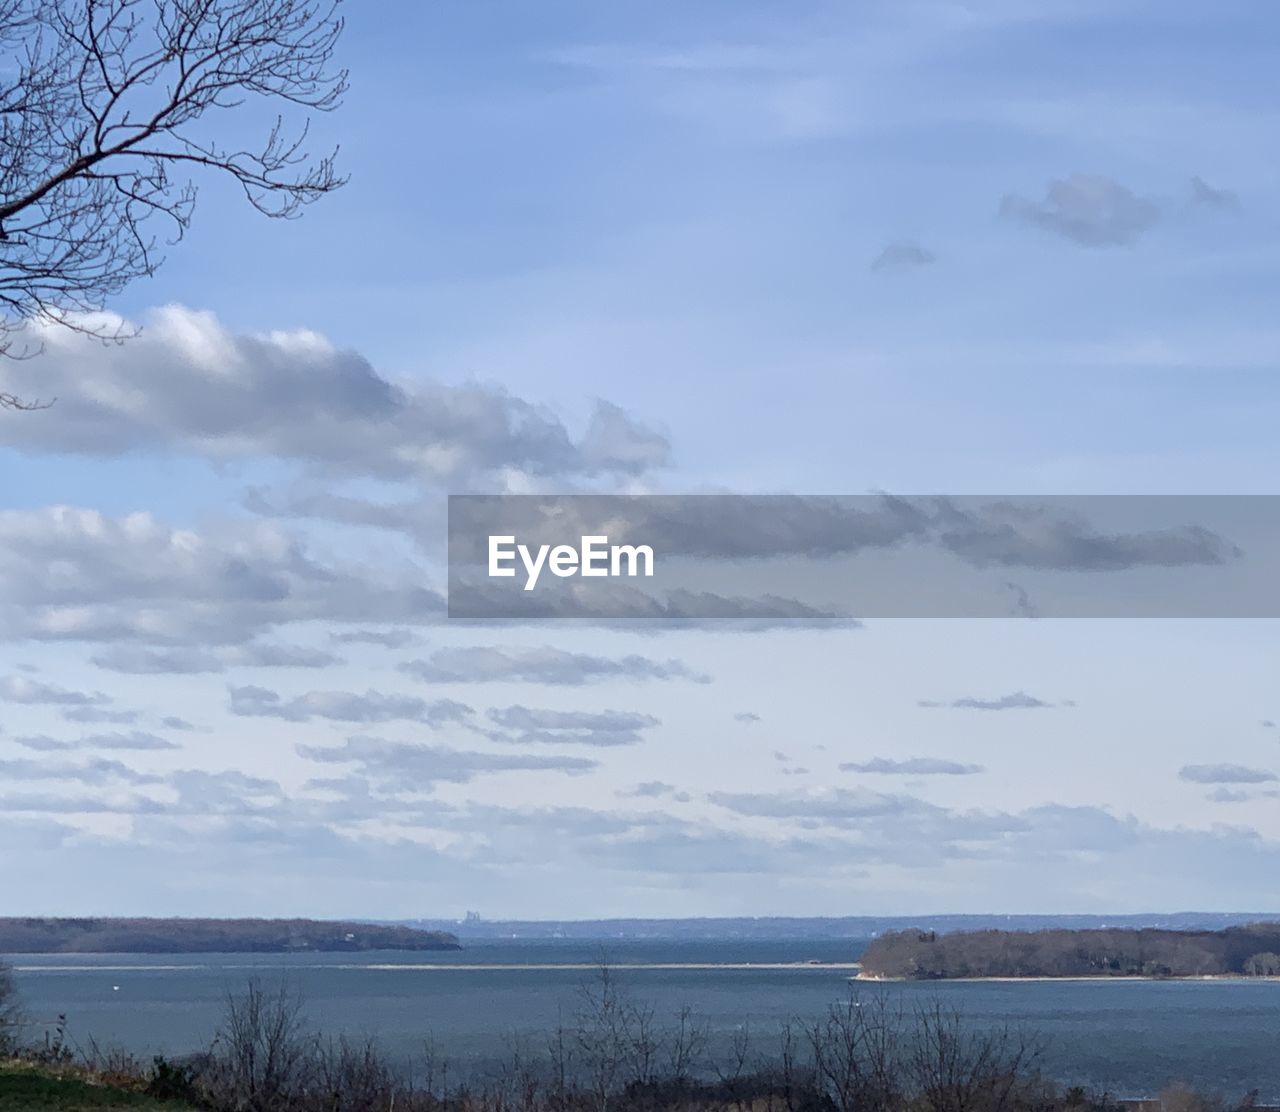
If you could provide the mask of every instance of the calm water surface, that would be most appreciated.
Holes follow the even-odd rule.
[[[23,955],[12,957],[28,1012],[42,1023],[65,1013],[72,1038],[147,1054],[184,1054],[209,1044],[225,997],[256,976],[272,986],[284,976],[302,995],[311,1025],[325,1032],[373,1035],[398,1061],[413,1062],[428,1039],[459,1068],[487,1068],[514,1036],[537,1046],[560,1019],[572,1017],[602,947],[579,942],[472,942],[464,952],[265,955]],[[1153,1094],[1174,1078],[1236,1096],[1257,1087],[1264,1100],[1280,1101],[1280,982],[1063,982],[906,984],[862,989],[902,995],[908,1006],[940,998],[978,1025],[1011,1024],[1046,1040],[1045,1071],[1065,1082],[1089,1084],[1122,1096]],[[805,962],[849,963],[861,947],[849,942],[653,942],[609,942],[603,951],[629,993],[669,1015],[687,1003],[708,1026],[721,1047],[746,1023],[761,1051],[771,1049],[781,1020],[815,1018],[849,992],[849,970]]]

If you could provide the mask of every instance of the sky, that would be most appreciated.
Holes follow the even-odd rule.
[[[1256,3],[899,0],[862,3],[378,3],[349,5],[340,58],[352,73],[345,106],[314,124],[315,147],[337,142],[349,185],[288,224],[260,219],[226,185],[205,181],[191,231],[154,278],[136,283],[107,308],[141,330],[119,347],[48,329],[40,357],[0,367],[0,389],[59,400],[50,410],[0,414],[0,880],[10,914],[556,917],[1280,910],[1280,747],[1275,621],[868,620],[860,628],[743,630],[450,625],[441,607],[447,493],[1276,494],[1280,172],[1272,153],[1280,121],[1273,57],[1280,12]]]

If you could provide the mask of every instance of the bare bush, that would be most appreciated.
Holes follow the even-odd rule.
[[[630,1106],[650,1104],[658,1097],[684,1085],[698,1068],[706,1043],[706,1029],[687,1007],[678,1011],[670,1022],[664,1021],[648,1003],[634,999],[622,989],[607,963],[602,963],[594,981],[582,987],[578,1012],[567,1043],[562,1031],[553,1045],[553,1075],[563,1094],[565,1079],[572,1075],[585,1085],[596,1112],[604,1112],[623,1095]]]
[[[308,1103],[327,1112],[383,1112],[394,1107],[396,1095],[403,1085],[371,1039],[353,1041],[344,1037],[337,1040],[316,1044],[312,1067],[305,1072],[311,1083],[312,1098]]]
[[[1006,1112],[1014,1105],[1016,1097],[1038,1084],[1035,1068],[1041,1050],[1035,1042],[1007,1028],[984,1030],[970,1026],[959,1012],[937,1001],[917,1011],[914,1018],[911,1046],[905,1060],[904,1077],[928,1112]]]
[[[537,1112],[551,1104],[549,1083],[552,1079],[543,1063],[524,1040],[513,1035],[508,1052],[504,1058],[491,1085],[482,1102],[487,1112]]]
[[[223,1022],[216,1035],[208,1072],[202,1081],[220,1105],[235,1112],[275,1112],[300,1105],[318,1057],[303,1022],[299,995],[283,982],[270,992],[254,979],[242,994],[230,994],[226,999]]]
[[[595,983],[583,986],[580,995],[580,1005],[573,1032],[581,1077],[593,1099],[593,1105],[598,1112],[607,1112],[611,1101],[619,1091],[630,1052],[627,1009],[629,1005],[608,965],[602,963]]]
[[[820,1098],[820,1088],[817,1071],[806,1049],[804,1036],[795,1023],[788,1022],[780,1026],[776,1081],[767,1088],[768,1108],[773,1112],[775,1098],[780,1098],[785,1112],[827,1112],[826,1101]]]
[[[0,962],[0,1054],[9,1054],[17,1047],[22,1016],[18,998],[17,986],[11,968],[7,965]]]
[[[754,1074],[756,1070],[752,1055],[751,1030],[749,1024],[745,1023],[733,1032],[728,1052],[714,1059],[713,1068],[725,1102],[731,1105],[735,1112],[747,1112],[753,1102],[756,1086]]]
[[[824,1020],[809,1027],[808,1033],[817,1085],[839,1112],[882,1112],[900,1107],[903,1101],[903,1015],[901,1009],[892,1006],[886,994],[878,993],[866,996],[855,991],[841,1004],[832,1006]]]

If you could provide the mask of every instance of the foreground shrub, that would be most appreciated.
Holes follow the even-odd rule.
[[[11,1054],[17,1047],[21,1016],[18,1001],[16,984],[13,977],[11,968],[4,963],[0,963],[0,1054]]]
[[[196,1067],[191,1063],[173,1062],[160,1055],[153,1060],[153,1066],[146,1083],[144,1091],[149,1096],[162,1101],[172,1101],[195,1104],[201,1101],[201,1093],[196,1081]]]

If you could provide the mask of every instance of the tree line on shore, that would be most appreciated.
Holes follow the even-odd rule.
[[[0,953],[149,953],[343,951],[382,949],[421,951],[462,949],[456,936],[448,932],[393,925],[299,919],[76,918],[0,917]]]
[[[865,976],[916,979],[1127,976],[1176,977],[1280,975],[1280,923],[1263,923],[1211,931],[1179,931],[1152,929],[1048,930],[1028,932],[992,930],[946,934],[917,930],[889,932],[873,940],[859,958]]]
[[[118,1088],[205,1112],[1124,1112],[1121,1103],[1079,1088],[1062,1090],[1039,1072],[1040,1044],[1035,1037],[1008,1027],[980,1028],[937,1000],[907,1010],[900,997],[857,987],[816,1019],[784,1022],[765,1046],[744,1026],[735,1032],[729,1050],[710,1055],[706,1027],[687,1009],[665,1018],[621,989],[607,965],[582,989],[575,1012],[541,1040],[514,1040],[501,1064],[483,1072],[454,1069],[428,1042],[413,1069],[391,1063],[372,1039],[326,1038],[308,1028],[299,996],[283,981],[274,989],[252,980],[243,992],[228,994],[216,1035],[207,1051],[181,1059],[156,1058],[148,1065],[127,1054],[73,1047],[63,1020],[40,1040],[25,1039],[12,977],[0,966],[0,1057],[14,1066]],[[1162,1096],[1158,1112],[1246,1112],[1256,1095],[1234,1104],[1175,1085]]]

